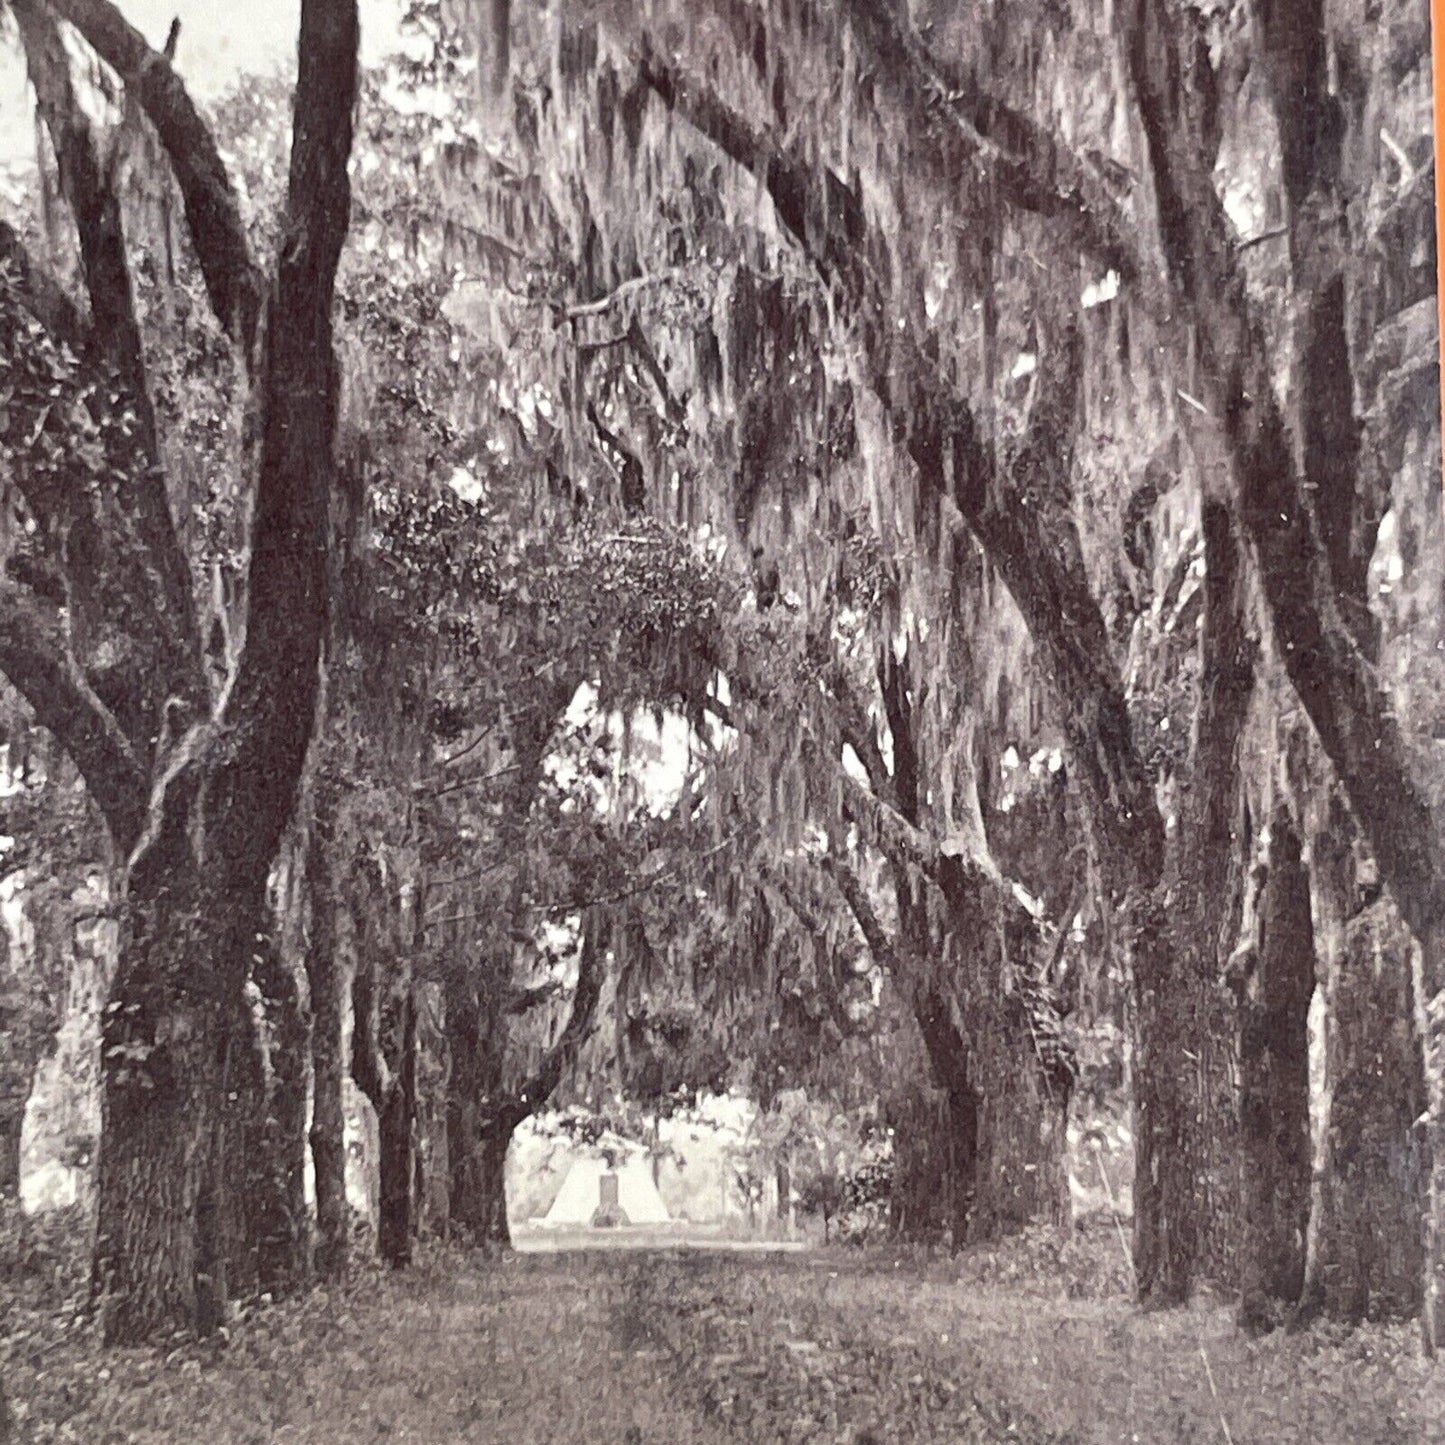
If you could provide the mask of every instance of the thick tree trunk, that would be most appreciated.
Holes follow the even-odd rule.
[[[446,1236],[450,1201],[449,1150],[447,1131],[447,1050],[444,1029],[445,1010],[443,985],[434,980],[416,984],[418,1073],[416,1136],[416,1222],[418,1235]]]
[[[1426,1203],[1427,1161],[1414,1127],[1426,1104],[1419,1045],[1410,1028],[1412,958],[1417,947],[1388,898],[1362,899],[1349,815],[1336,792],[1311,833],[1313,909],[1325,1002],[1325,1091],[1322,1147],[1317,1165],[1312,1226],[1303,1301],[1305,1310],[1354,1321],[1381,1314],[1411,1315],[1421,1307],[1424,1254],[1420,1222]]]
[[[1177,1009],[1192,1020],[1193,1037],[1179,1065],[1192,1066],[1195,1104],[1187,1147],[1195,1182],[1189,1197],[1170,1201],[1171,1208],[1193,1214],[1193,1275],[1224,1284],[1235,1279],[1239,1209],[1235,1017],[1221,973],[1236,939],[1244,898],[1243,865],[1250,848],[1243,807],[1248,769],[1257,766],[1248,747],[1248,725],[1256,693],[1255,603],[1251,576],[1229,505],[1207,488],[1200,504],[1205,563],[1199,695],[1178,866],[1164,899],[1175,922],[1173,975]]]
[[[949,1210],[948,1227],[952,1248],[956,1251],[969,1241],[976,1199],[979,1160],[980,1102],[977,1092],[970,1087],[945,1091],[946,1117],[948,1127],[946,1160],[947,1170],[945,1193]]]
[[[132,877],[119,963],[102,1029],[103,1126],[99,1165],[99,1207],[93,1283],[103,1303],[107,1341],[133,1343],[168,1330],[214,1327],[224,1312],[225,1286],[217,1182],[210,1174],[220,1143],[225,1034],[241,1008],[242,968],[228,968],[256,936],[264,917],[259,882],[251,896],[221,896],[200,877],[182,831],[160,860],[153,855],[143,875]]]
[[[1331,992],[1327,1052],[1329,1115],[1323,1185],[1324,1203],[1317,1231],[1316,1303],[1329,1313],[1353,1320],[1387,1314],[1409,1315],[1421,1308],[1424,1255],[1419,1221],[1426,1210],[1428,1166],[1416,1128],[1426,1102],[1419,1047],[1409,1028],[1412,960],[1416,947],[1389,901],[1381,899],[1350,920],[1345,930],[1344,950]]]
[[[1191,1286],[1197,1246],[1197,1223],[1194,1206],[1196,1171],[1190,1148],[1196,1104],[1189,1054],[1195,1043],[1193,1016],[1179,1005],[1179,993],[1169,985],[1175,960],[1169,921],[1158,898],[1135,890],[1122,911],[1133,988],[1131,1069],[1134,1143],[1133,1264],[1140,1302],[1151,1307],[1184,1304]]]
[[[984,869],[954,854],[942,858],[937,880],[942,899],[920,890],[906,868],[894,867],[901,940],[892,965],[904,972],[933,1079],[946,1099],[949,1220],[953,1246],[1016,1231],[1035,1219],[1062,1220],[1068,1209],[1065,1130],[1072,1063],[1070,1048],[1054,1025],[1042,1027],[1052,1004],[1034,976],[1039,939],[1037,923],[1009,892],[997,889],[991,858]],[[885,657],[879,674],[894,750],[894,789],[902,817],[914,828],[925,814],[909,690],[901,664]],[[877,955],[891,953],[871,912],[842,875],[835,877]]]
[[[475,1177],[476,1196],[469,1212],[473,1220],[473,1239],[489,1250],[510,1249],[511,1241],[507,1210],[505,1168],[512,1135],[512,1129],[494,1128],[484,1133],[480,1141],[480,1152]]]
[[[416,1013],[414,985],[406,959],[396,959],[396,900],[378,892],[373,899],[374,907],[358,917],[358,946],[352,986],[353,1026],[352,1077],[373,1105],[378,1121],[379,1220],[377,1245],[382,1258],[397,1268],[411,1263],[415,1221]],[[383,981],[379,970],[389,961],[402,972],[400,978]]]
[[[294,1085],[288,1102],[267,1088],[255,1046],[254,1021],[243,988],[246,960],[266,920],[263,881],[228,888],[202,877],[185,841],[165,851],[169,869],[155,855],[131,878],[125,936],[102,1028],[103,1113],[94,1286],[104,1305],[106,1340],[125,1344],[178,1328],[207,1333],[224,1323],[231,1294],[294,1281],[297,1250],[305,1248],[304,1213],[295,1214],[300,1182],[280,1136],[300,1131]]]
[[[483,1193],[479,1176],[481,1165],[481,1109],[486,1087],[480,1067],[480,1041],[481,1019],[476,991],[469,979],[457,976],[448,979],[445,1024],[450,1067],[447,1088],[447,1126],[449,1185],[448,1228],[457,1238],[478,1238],[483,1215],[480,1203]]]
[[[247,1296],[254,1290],[254,1253],[249,1247],[242,1216],[245,1184],[242,1117],[236,1101],[228,1100],[228,1072],[224,1061],[216,1069],[219,1082],[214,1122],[204,1150],[195,1212],[196,1288],[193,1327],[195,1334],[207,1337],[225,1325],[234,1293]]]
[[[1065,1138],[1071,1067],[1063,1040],[1045,1037],[1042,1016],[1035,1020],[1025,981],[1034,964],[1031,953],[1037,942],[1032,919],[989,917],[974,889],[959,882],[947,885],[950,965],[946,981],[923,997],[918,1013],[935,1076],[947,1097],[952,1161],[954,1246],[1014,1233],[1037,1221],[1061,1223],[1068,1211]],[[970,939],[971,953],[959,956],[954,939]]]
[[[1429,930],[1422,930],[1420,963],[1415,972],[1414,1000],[1423,1054],[1425,1107],[1419,1141],[1424,1157],[1426,1174],[1422,1326],[1425,1348],[1432,1353],[1445,1351],[1445,920],[1438,920]]]
[[[264,1132],[268,1099],[253,1018],[238,1012],[229,1024],[219,1077],[221,1105],[212,1146],[212,1164],[203,1185],[201,1215],[209,1263],[203,1272],[225,1282],[217,1292],[216,1320],[202,1329],[202,1334],[225,1321],[225,1300],[252,1298],[260,1292],[260,1239],[269,1229],[278,1210],[275,1198],[276,1178],[266,1165]]]
[[[953,1131],[946,1097],[942,1090],[913,1084],[905,1093],[889,1102],[887,1117],[895,1136],[889,1204],[889,1228],[891,1235],[906,1241],[935,1243],[941,1240],[954,1224],[954,1203],[958,1191],[953,1159]]]
[[[1231,961],[1239,994],[1240,1141],[1241,1145],[1240,1324],[1257,1329],[1276,1321],[1281,1307],[1298,1301],[1303,1283],[1312,1173],[1311,1158],[1308,1017],[1315,976],[1315,950],[1311,918],[1309,873],[1301,857],[1301,841],[1288,811],[1280,805],[1271,817],[1267,870],[1259,912],[1258,940],[1251,959]]]
[[[478,1245],[510,1247],[505,1198],[505,1160],[514,1128],[495,1114],[502,1083],[494,1054],[493,1031],[483,1002],[469,980],[455,980],[449,990],[447,1009],[447,1036],[452,1065],[448,1096],[447,1127],[450,1173],[449,1226],[458,1236]]]
[[[105,1336],[109,1343],[136,1342],[178,1326],[196,1328],[203,1323],[198,1314],[198,1207],[216,1109],[213,1086],[213,1024],[204,1011],[176,1006],[165,1017],[172,1039],[151,1055],[145,1075],[123,1055],[110,1054],[105,1063],[106,1094],[100,1164],[100,1195],[95,1276],[105,1309]],[[107,1050],[124,1046],[134,1038],[134,1026],[118,1039],[119,1028],[107,1029]]]
[[[936,991],[919,999],[915,1011],[936,1086],[943,1092],[942,1121],[947,1131],[936,1147],[937,1162],[943,1165],[943,1176],[927,1182],[947,1200],[946,1224],[954,1250],[961,1248],[971,1237],[979,1171],[980,1095],[970,1078],[969,1046],[952,1025],[946,1001]],[[915,1206],[914,1214],[924,1213]]]

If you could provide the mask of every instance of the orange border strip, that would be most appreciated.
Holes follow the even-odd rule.
[[[1434,137],[1437,210],[1437,299],[1441,323],[1441,340],[1445,345],[1445,210],[1441,210],[1445,191],[1442,187],[1442,174],[1445,170],[1445,0],[1431,0],[1433,75],[1435,133]],[[1445,366],[1441,368],[1441,393],[1442,415],[1445,415]],[[1445,449],[1442,449],[1442,488],[1445,488]]]

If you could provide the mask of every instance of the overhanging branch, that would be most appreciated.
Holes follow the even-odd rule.
[[[544,1106],[575,1062],[592,1029],[605,975],[606,948],[599,934],[602,924],[595,913],[584,925],[577,981],[569,1014],[562,1031],[537,1068],[516,1093],[491,1115],[490,1130],[508,1135],[529,1116]]]
[[[1035,415],[1030,444],[1011,468],[1000,463],[977,425],[970,406],[928,360],[926,349],[909,328],[888,327],[880,279],[867,261],[870,237],[859,200],[835,175],[771,141],[699,82],[645,53],[640,74],[661,101],[757,178],[770,196],[781,222],[814,265],[860,334],[865,380],[881,401],[891,435],[908,453],[934,500],[951,499],[998,570],[1026,621],[1066,734],[1075,771],[1087,783],[1093,812],[1123,881],[1153,886],[1163,862],[1163,825],[1150,778],[1134,746],[1124,693],[1100,608],[1091,588],[1062,477],[1072,453],[1062,406],[1049,405]]]
[[[109,66],[117,72],[154,127],[169,158],[182,195],[188,226],[213,309],[223,328],[239,343],[248,366],[253,358],[265,284],[252,258],[235,190],[211,132],[167,57],[153,50],[109,0],[48,0],[58,14],[71,23]]]
[[[1066,244],[1116,270],[1125,282],[1139,280],[1146,272],[1131,226],[1100,175],[1051,132],[986,92],[964,68],[945,65],[930,53],[911,30],[894,0],[847,0],[843,7],[878,83],[887,88],[919,122],[911,131],[933,142],[918,149],[935,185],[952,194],[967,167],[989,181],[1005,202],[1057,225]]]

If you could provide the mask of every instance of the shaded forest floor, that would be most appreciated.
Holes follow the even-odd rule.
[[[438,1252],[403,1276],[368,1272],[349,1289],[260,1309],[234,1326],[225,1341],[165,1350],[99,1352],[85,1317],[52,1299],[76,1284],[61,1254],[40,1246],[0,1279],[0,1364],[18,1441],[151,1442],[263,1445],[267,1442],[518,1442],[522,1445],[688,1445],[692,1442],[1193,1442],[1420,1442],[1445,1439],[1445,1371],[1418,1359],[1413,1328],[1401,1325],[1338,1331],[1323,1327],[1251,1342],[1214,1306],[1143,1317],[1124,1300],[1103,1232],[1058,1251],[1043,1236],[949,1262],[883,1251],[825,1250],[778,1256],[676,1251],[519,1255],[495,1264]]]

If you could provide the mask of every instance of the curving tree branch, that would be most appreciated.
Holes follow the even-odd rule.
[[[902,955],[894,939],[890,937],[874,909],[861,880],[848,862],[831,849],[821,860],[821,867],[847,905],[876,963],[895,977],[902,978]]]
[[[119,561],[135,589],[149,601],[160,620],[162,688],[197,710],[205,694],[199,640],[187,566],[178,541],[159,464],[159,443],[130,276],[120,204],[112,176],[101,160],[90,125],[76,95],[59,27],[44,0],[13,0],[12,5],[40,112],[53,143],[63,192],[74,219],[91,312],[82,348],[92,369],[113,371],[125,396],[128,425],[109,429],[109,461],[115,480],[110,486],[140,544],[139,554]],[[75,339],[76,319],[50,297],[46,307]]]
[[[14,585],[0,582],[0,670],[29,703],[39,724],[50,730],[73,759],[103,816],[119,850],[127,851],[139,835],[146,815],[149,792],[146,771],[114,716],[95,694],[70,656],[60,623]]]
[[[154,127],[169,158],[182,195],[188,226],[213,309],[223,328],[239,343],[249,367],[253,362],[265,288],[264,279],[252,257],[235,190],[211,132],[166,55],[156,52],[109,0],[46,0],[60,16],[74,26],[102,59],[117,72]]]
[[[1019,209],[1054,223],[1064,244],[1116,270],[1125,283],[1147,278],[1149,268],[1137,245],[1135,231],[1099,172],[1033,119],[996,99],[964,67],[947,65],[931,54],[911,29],[895,0],[846,0],[842,7],[878,84],[886,88],[918,122],[915,131],[932,144],[919,148],[919,159],[927,168],[933,183],[951,192],[968,169],[989,180],[1002,198]]]
[[[514,1094],[492,1112],[488,1122],[489,1130],[507,1138],[528,1117],[546,1104],[577,1057],[592,1031],[605,975],[606,949],[601,937],[598,918],[595,913],[584,925],[577,980],[569,1015],[560,1035],[535,1070]]]
[[[1088,785],[1093,823],[1108,846],[1115,886],[1154,886],[1162,870],[1164,829],[1150,777],[1134,745],[1123,687],[1101,611],[1089,583],[1068,493],[1074,397],[1080,366],[1077,337],[1065,335],[1066,362],[1034,411],[1028,441],[1010,466],[995,456],[966,401],[928,359],[926,348],[908,327],[888,326],[881,280],[868,262],[870,235],[858,198],[832,172],[775,143],[703,85],[645,50],[639,62],[641,76],[662,102],[757,178],[772,200],[779,219],[813,264],[859,332],[865,381],[880,399],[891,434],[915,463],[926,495],[952,501],[1008,587],[1029,628],[1068,742],[1074,770]]]
[[[1398,719],[1343,617],[1334,578],[1310,498],[1311,480],[1297,470],[1288,429],[1274,394],[1271,353],[1229,240],[1229,227],[1210,169],[1214,130],[1208,49],[1197,16],[1159,0],[1133,0],[1124,13],[1129,68],[1147,143],[1171,275],[1191,314],[1198,337],[1200,365],[1212,412],[1222,418],[1241,519],[1254,556],[1286,671],[1329,756],[1404,918],[1420,939],[1433,937],[1445,924],[1445,857],[1440,822],[1415,783]]]

